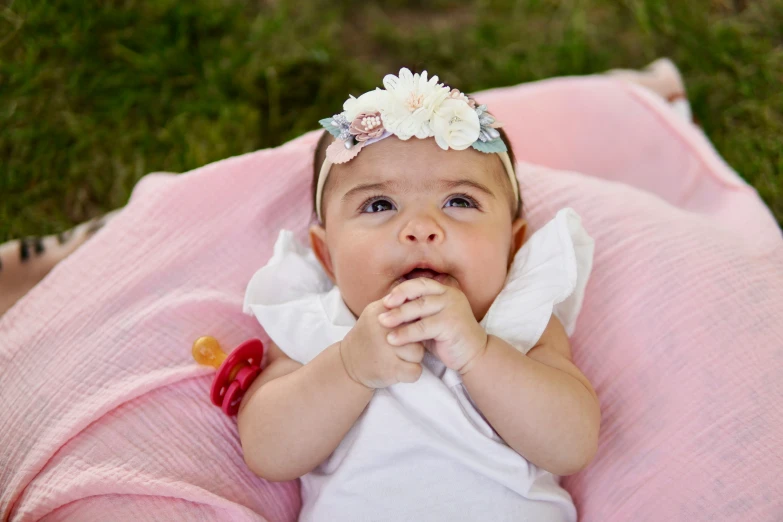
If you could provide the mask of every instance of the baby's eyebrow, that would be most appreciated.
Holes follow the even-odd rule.
[[[472,180],[466,179],[461,179],[457,180],[440,180],[439,185],[443,188],[450,189],[454,189],[463,186],[469,186],[481,191],[493,198],[495,198],[495,195],[490,188],[478,182]]]
[[[389,192],[393,186],[398,184],[394,182],[383,182],[379,183],[365,183],[357,185],[351,189],[342,197],[342,201],[346,202],[353,197],[364,192],[377,191]]]
[[[345,202],[361,193],[373,191],[390,192],[395,188],[400,186],[400,183],[395,181],[389,181],[377,183],[365,183],[357,185],[351,189],[343,196],[342,201]],[[442,189],[453,189],[464,186],[469,186],[481,191],[493,198],[497,196],[486,186],[476,181],[468,179],[450,180],[441,179],[436,184]],[[402,192],[407,192],[411,189],[403,189]]]

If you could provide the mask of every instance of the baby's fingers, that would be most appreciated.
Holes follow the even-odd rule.
[[[445,308],[448,303],[448,297],[444,294],[438,295],[425,295],[412,300],[379,315],[379,322],[387,328],[394,328],[401,324],[414,321],[440,312]]]
[[[384,297],[383,304],[390,309],[398,306],[407,301],[413,300],[425,295],[439,295],[444,293],[449,288],[431,278],[421,277],[413,279],[407,280],[394,287],[387,296]]]
[[[423,359],[425,350],[422,343],[412,343],[406,345],[394,348],[395,352],[400,359],[412,363],[420,363]]]
[[[399,383],[412,383],[417,381],[420,377],[422,373],[422,368],[420,364],[408,362],[399,362],[397,368],[396,376]]]

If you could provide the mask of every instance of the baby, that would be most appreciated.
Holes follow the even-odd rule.
[[[239,435],[248,467],[267,481],[301,479],[303,504],[300,520],[500,520],[575,521],[577,513],[570,496],[558,483],[558,477],[584,469],[596,452],[600,420],[599,402],[589,381],[572,362],[568,337],[573,330],[592,262],[592,243],[574,210],[565,209],[528,239],[510,143],[484,106],[431,78],[402,69],[398,76],[386,75],[384,87],[345,102],[343,112],[321,122],[327,130],[317,146],[313,187],[314,210],[319,222],[310,228],[311,250],[300,245],[289,231],[282,230],[270,262],[255,275],[246,289],[245,311],[255,315],[271,338],[266,368],[245,395],[238,416]]]

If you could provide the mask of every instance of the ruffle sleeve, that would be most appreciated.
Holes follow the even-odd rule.
[[[357,321],[342,299],[341,295],[321,267],[312,250],[299,243],[291,230],[281,230],[274,247],[273,254],[267,264],[253,275],[246,289],[243,307],[243,312],[255,316],[274,343],[287,355],[300,363],[305,364],[330,345],[344,338]]]
[[[497,297],[481,322],[486,331],[505,340],[524,353],[530,350],[540,338],[553,313],[560,321],[569,336],[573,334],[593,263],[594,241],[583,227],[579,216],[572,208],[564,208],[557,213],[555,217],[531,236],[517,253],[508,274],[505,286]]]

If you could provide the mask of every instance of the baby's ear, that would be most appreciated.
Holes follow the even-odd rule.
[[[509,255],[508,266],[510,267],[515,255],[524,243],[526,238],[527,222],[524,218],[516,218],[512,224],[511,239],[511,250]]]
[[[316,257],[333,284],[336,284],[336,280],[334,274],[331,257],[328,248],[326,240],[326,232],[324,227],[318,224],[310,226],[309,233],[311,247]]]

